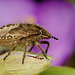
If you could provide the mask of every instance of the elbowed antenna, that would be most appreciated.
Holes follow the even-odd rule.
[[[53,36],[51,37],[57,40],[59,39]]]

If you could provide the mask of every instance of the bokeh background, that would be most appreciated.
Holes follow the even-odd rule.
[[[54,36],[58,38],[60,40],[56,40],[52,39],[46,40],[50,42],[50,46],[49,48],[48,55],[49,55],[53,56],[55,60],[53,62],[53,66],[66,66],[75,67],[75,4],[75,0],[0,0],[0,27],[4,25],[6,25],[12,23],[31,23],[38,24],[43,27],[47,30]],[[39,49],[36,46],[33,50],[33,52],[38,53],[40,53]],[[42,45],[42,47],[45,51],[46,46],[44,45]]]

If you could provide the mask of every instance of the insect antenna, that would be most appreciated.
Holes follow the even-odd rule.
[[[59,39],[53,36],[51,37],[57,40]]]

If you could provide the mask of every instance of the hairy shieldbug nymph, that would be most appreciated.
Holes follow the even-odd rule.
[[[46,56],[49,46],[50,45],[48,41],[39,41],[42,39],[48,39],[53,38],[57,40],[59,39],[53,36],[46,30],[40,26],[38,25],[26,23],[20,23],[18,24],[9,24],[1,27],[0,30],[0,46],[8,47],[11,49],[7,52],[9,53],[4,57],[3,61],[4,60],[9,56],[11,52],[15,47],[20,46],[22,47],[25,46],[24,54],[22,60],[22,64],[24,64],[24,60],[26,55],[27,46],[33,45],[32,46],[28,51],[30,52],[36,44],[40,50],[47,60],[48,58]],[[47,47],[45,51],[43,51],[39,44],[47,44]]]

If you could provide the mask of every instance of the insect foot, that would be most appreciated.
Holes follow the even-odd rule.
[[[9,55],[6,55],[3,60],[5,60],[8,56]]]
[[[46,53],[43,53],[44,57],[49,60],[47,56],[46,57]]]
[[[22,64],[24,64],[24,57],[22,60]]]

